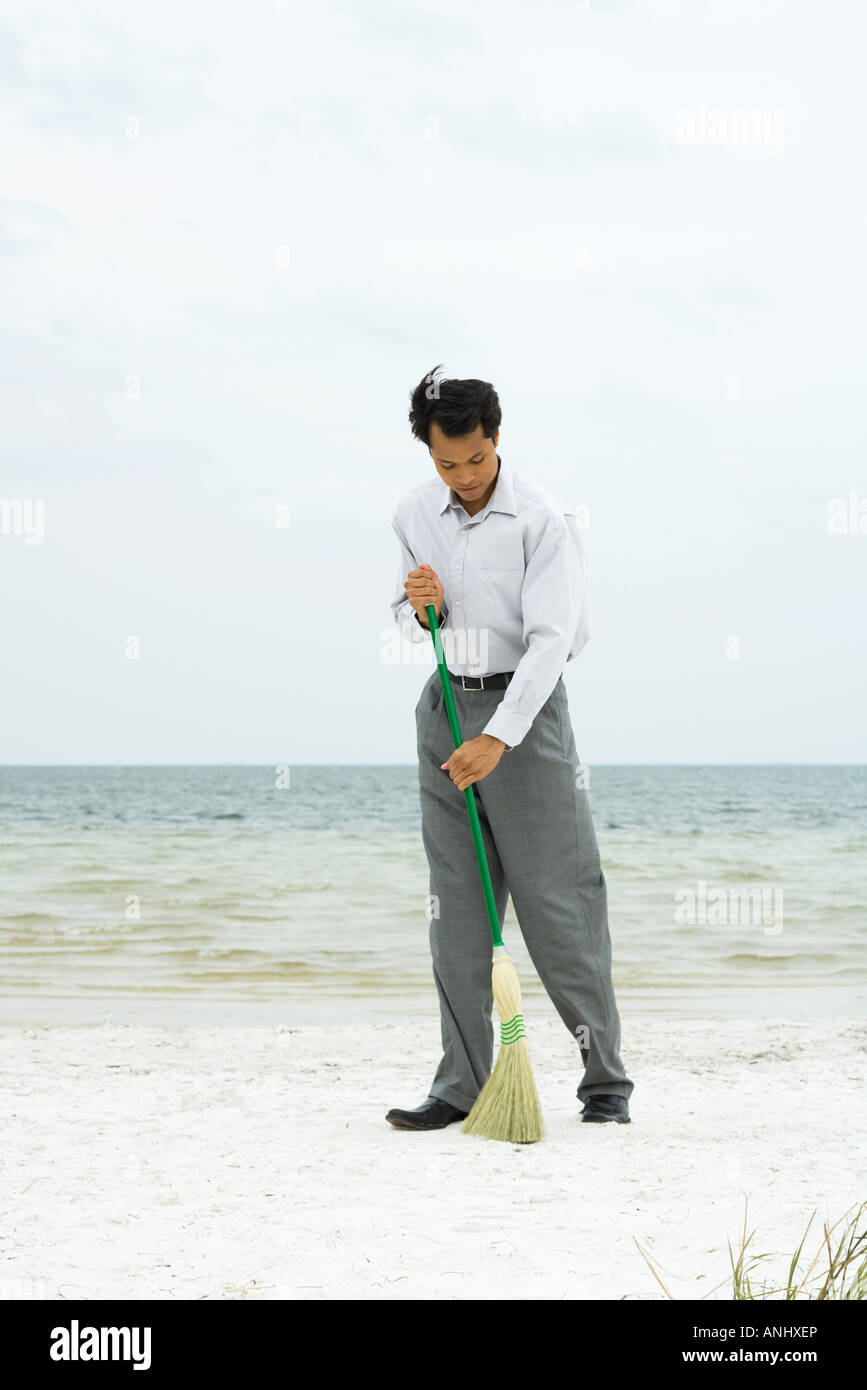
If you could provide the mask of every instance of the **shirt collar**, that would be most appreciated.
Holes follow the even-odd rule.
[[[516,516],[516,511],[512,471],[507,463],[503,462],[499,454],[497,454],[499,468],[494,488],[490,498],[484,509],[473,519],[477,519],[489,511],[500,511]],[[453,500],[451,487],[444,482],[442,502],[440,509],[441,516],[449,506],[462,507],[461,500]]]

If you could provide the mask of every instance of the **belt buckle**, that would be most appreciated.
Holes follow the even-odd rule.
[[[475,687],[467,687],[464,674],[462,672],[461,677],[462,688],[465,690],[471,690]],[[478,677],[480,684],[479,689],[484,689],[484,677]]]

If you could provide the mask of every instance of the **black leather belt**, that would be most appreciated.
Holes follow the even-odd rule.
[[[453,684],[460,685],[464,690],[502,689],[506,687],[515,672],[495,673],[481,677],[457,675],[449,670],[450,679]]]

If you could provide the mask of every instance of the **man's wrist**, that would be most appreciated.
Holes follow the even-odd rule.
[[[490,736],[501,739],[504,743],[507,751],[512,751],[521,741],[529,730],[532,721],[512,710],[504,709],[504,701],[500,702],[483,731]],[[504,734],[490,734],[491,727],[504,730]],[[507,742],[503,735],[507,732],[512,743]]]

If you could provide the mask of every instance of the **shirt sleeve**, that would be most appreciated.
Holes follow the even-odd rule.
[[[409,572],[418,567],[419,563],[410,549],[399,514],[396,512],[392,520],[392,527],[397,537],[400,547],[400,559],[394,596],[391,603],[393,617],[403,637],[412,642],[431,641],[431,631],[419,621],[416,613],[406,595],[404,584]],[[441,630],[445,625],[449,614],[444,600],[438,624]]]
[[[526,648],[507,687],[503,698],[483,731],[512,747],[518,745],[528,733],[534,719],[552,692],[568,659],[581,610],[584,593],[584,565],[579,546],[562,519],[552,515],[547,518],[540,538],[527,562],[522,590],[523,635]]]

